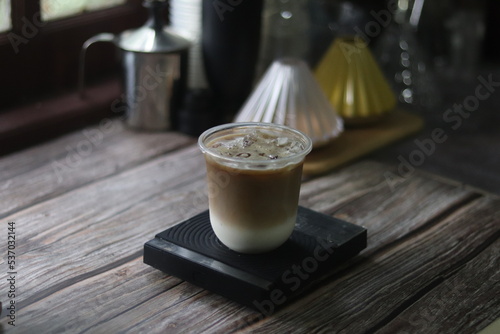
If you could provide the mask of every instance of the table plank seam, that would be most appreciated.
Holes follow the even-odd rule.
[[[176,306],[192,299],[193,298],[195,298],[200,295],[210,293],[209,291],[204,289],[199,289],[201,290],[191,295],[184,299],[180,300],[173,304],[168,306],[168,307],[163,309],[163,313],[164,312]],[[138,327],[142,324],[146,322],[149,318],[144,318],[143,320],[137,323],[132,327],[129,327],[128,330],[132,330],[136,327]],[[177,285],[176,286],[183,284],[191,284],[191,283],[184,281],[183,281]],[[160,295],[170,290],[170,289],[161,293]]]
[[[468,263],[478,256],[500,238],[500,229],[499,229],[489,237],[483,242],[477,246],[474,250],[464,257],[457,262],[452,265],[442,274],[444,278],[449,278],[453,276],[463,267]]]
[[[168,289],[157,293],[157,294],[150,296],[150,298],[136,304],[112,316],[112,317],[108,318],[96,323],[91,326],[80,332],[80,334],[83,334],[88,332],[92,330],[93,328],[98,327],[108,322],[112,321],[112,320],[129,312],[145,303],[149,302],[150,299],[153,299],[184,283],[186,282],[184,281],[180,281],[179,283],[175,284]],[[149,319],[145,317],[145,319],[137,324],[135,325],[138,325],[142,323],[147,320]],[[130,330],[134,327],[132,327],[128,329]],[[197,294],[201,292],[201,291],[197,293]]]
[[[359,265],[368,261],[375,256],[399,245],[414,237],[416,235],[420,234],[438,224],[459,210],[467,206],[471,206],[474,202],[483,198],[484,196],[479,193],[471,193],[457,202],[453,205],[438,213],[421,226],[414,230],[409,232],[401,237],[377,249],[368,255],[363,253],[349,261],[349,266],[342,266],[341,270],[329,274],[316,284],[314,284],[307,290],[311,291],[317,289],[324,284],[330,284],[344,276],[348,272],[353,270]],[[402,312],[413,303],[444,281],[445,277],[439,277],[430,283],[426,291],[424,287],[421,291],[421,295],[398,312],[393,316],[395,317],[401,312]],[[337,210],[326,213],[333,216],[341,207],[335,206]],[[265,319],[260,318],[254,325]],[[381,328],[386,324],[384,323],[379,327]],[[392,317],[386,323],[390,322],[393,318]],[[392,314],[392,313],[386,317],[389,318]],[[360,197],[367,195],[363,194]],[[373,333],[371,332],[367,331],[367,333]]]
[[[127,313],[142,305],[147,303],[151,300],[156,298],[162,295],[179,286],[192,283],[183,280],[178,283],[170,287],[166,290],[164,290],[139,303],[135,304],[131,307],[117,314],[112,317],[99,322],[95,324],[80,333],[85,333],[90,330],[98,327],[110,322],[114,319]],[[198,289],[200,290],[182,299],[177,300],[176,302],[172,304],[167,307],[162,309],[162,313],[170,309],[188,301],[200,295],[205,294],[212,293],[207,290],[200,288]],[[127,328],[127,331],[132,331],[136,327],[140,327],[141,324],[146,323],[149,319],[158,316],[154,314],[149,317],[146,317],[132,326]]]
[[[456,211],[467,205],[472,205],[473,202],[482,198],[482,194],[475,193],[470,195],[446,210],[429,220],[429,221],[418,228],[395,240],[375,250],[368,255],[362,253],[341,266],[340,270],[332,272],[327,279],[328,281],[323,280],[330,283],[343,276],[357,266],[386,251],[410,239],[414,236],[431,228],[451,215]],[[493,243],[500,237],[500,229],[488,239],[484,242],[484,247],[478,250],[476,254],[465,262],[460,264],[458,267],[463,266],[478,255]],[[450,274],[444,276],[444,279],[454,275],[453,271],[449,269]]]
[[[466,206],[472,205],[472,203],[484,197],[482,194],[476,193],[472,193],[464,198],[436,215],[420,226],[410,231],[406,234],[376,249],[370,256],[378,255],[398,245],[403,243],[412,238],[416,235],[420,234],[425,231],[428,230],[456,212]]]
[[[365,331],[365,334],[370,334],[375,333],[391,322],[393,320],[400,314],[441,284],[445,281],[444,277],[437,277],[432,281],[428,284],[423,287],[411,296],[405,300],[392,311],[385,317],[370,328]]]
[[[344,207],[348,205],[352,202],[362,198],[365,196],[369,195],[374,192],[382,189],[387,186],[385,182],[380,182],[380,183],[367,188],[358,190],[351,195],[347,197],[340,199],[336,202],[334,202],[330,208],[322,208],[322,213],[332,216],[334,216],[336,212],[340,210]],[[308,199],[305,196],[304,199]]]
[[[349,265],[342,266],[340,270],[328,274],[319,281],[307,288],[309,292],[316,290],[322,285],[330,284],[341,278],[350,271],[355,270],[356,267],[368,261],[375,256],[397,246],[406,241],[438,224],[464,207],[469,206],[476,201],[484,197],[481,193],[472,193],[467,196],[430,219],[426,223],[414,230],[376,250],[367,256],[362,253],[358,256],[349,261]],[[440,275],[419,291],[410,298],[404,301],[400,306],[379,322],[364,333],[374,333],[390,322],[414,303],[445,281],[447,277]],[[254,326],[265,319],[261,317],[247,327]],[[496,238],[483,248],[484,249],[496,240]],[[245,327],[237,330],[245,330]],[[301,294],[301,297],[305,296]],[[480,253],[479,251],[476,255]]]
[[[493,198],[500,199],[500,195],[491,191],[477,187],[468,183],[467,182],[437,174],[421,169],[417,169],[418,173],[431,179],[433,179],[439,182],[451,185],[456,187],[475,192],[480,193],[484,196],[487,196]]]
[[[466,256],[454,264],[444,271],[438,274],[432,281],[400,304],[389,314],[386,317],[370,328],[364,333],[368,334],[375,333],[391,322],[412,305],[436,288],[459,273],[464,266],[478,256],[500,238],[500,230],[497,230],[496,232],[478,246]]]
[[[317,289],[323,284],[330,284],[343,277],[347,273],[355,269],[360,265],[367,262],[374,257],[389,250],[403,243],[417,235],[424,232],[429,229],[438,224],[464,207],[472,205],[476,201],[484,197],[481,193],[472,193],[433,217],[421,226],[414,230],[409,232],[401,237],[380,247],[369,254],[361,254],[349,261],[349,265],[342,266],[341,270],[333,272],[322,278],[321,282],[312,285],[309,290],[313,290]],[[375,325],[365,333],[373,333],[391,321],[412,304],[436,287],[441,283],[445,281],[445,277],[439,276],[425,287],[418,291],[414,296],[420,293],[417,298],[409,299],[401,304],[400,308],[395,309],[394,311],[378,323],[380,326]],[[490,244],[495,241],[493,239]]]
[[[70,279],[68,279],[54,286],[49,290],[42,291],[26,300],[20,302],[19,309],[21,309],[32,303],[38,302],[39,300],[43,299],[60,290],[68,287],[79,282],[80,281],[113,269],[128,262],[132,261],[142,256],[143,251],[142,249],[132,254],[103,267],[99,268],[93,270]],[[188,184],[199,181],[202,175],[196,175],[196,177],[190,178],[174,185],[171,190],[179,189]],[[135,205],[146,202],[164,192],[166,189],[162,189],[158,192],[153,194],[134,204]],[[129,207],[114,213],[112,216],[105,218],[110,219],[115,216],[118,216],[131,208]],[[72,233],[78,233],[79,230]],[[88,228],[87,224],[84,228]],[[36,250],[37,248],[31,249]],[[65,237],[71,236],[69,235]]]
[[[156,154],[151,156],[146,159],[139,162],[134,162],[125,165],[121,168],[116,170],[112,173],[84,182],[73,187],[65,190],[57,191],[47,194],[38,198],[34,201],[30,203],[6,212],[0,212],[0,219],[10,216],[34,206],[35,206],[53,199],[64,195],[68,193],[98,182],[100,182],[109,178],[114,177],[124,172],[127,172],[141,166],[167,154],[171,154],[177,151],[179,151],[187,147],[192,146],[192,143],[186,143],[166,151],[159,152]]]
[[[18,310],[21,310],[31,304],[38,302],[59,291],[67,288],[82,281],[111,270],[127,263],[135,260],[138,258],[143,256],[143,250],[141,250],[101,267],[79,275],[65,280],[59,283],[53,285],[46,289],[39,292],[35,295],[33,295],[24,300],[20,301],[18,305]]]

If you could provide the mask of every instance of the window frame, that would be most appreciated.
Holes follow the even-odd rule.
[[[147,18],[147,11],[142,5],[142,0],[129,0],[123,5],[84,13],[74,16],[53,20],[40,24],[40,0],[11,0],[11,30],[0,33],[0,155],[28,146],[114,115],[110,111],[111,102],[118,98],[122,92],[120,84],[121,67],[118,49],[110,43],[99,43],[89,48],[86,58],[86,71],[85,76],[89,99],[79,99],[77,90],[79,57],[82,45],[88,38],[103,32],[117,33],[143,25]],[[12,43],[13,34],[27,39],[28,43],[21,43],[17,53]],[[31,36],[24,36],[27,22],[34,24],[37,31]]]
[[[41,22],[40,15],[40,0],[13,0],[11,4],[12,29],[0,34],[0,74],[0,102],[0,113],[4,110],[20,104],[33,102],[45,96],[64,92],[76,88],[78,76],[78,63],[79,53],[84,41],[96,34],[103,32],[119,33],[125,30],[142,25],[146,19],[147,15],[139,0],[128,0],[125,4],[114,7],[84,13],[77,15],[46,22]],[[92,48],[86,60],[87,70],[86,76],[90,82],[98,80],[117,73],[119,68],[118,52],[113,45],[101,45]]]

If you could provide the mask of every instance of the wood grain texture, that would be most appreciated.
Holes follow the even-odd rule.
[[[371,332],[377,329],[380,321],[387,320],[394,316],[393,312],[403,311],[408,301],[412,303],[419,299],[421,293],[433,287],[435,283],[462,265],[461,261],[483,245],[484,240],[490,237],[498,238],[498,214],[492,214],[499,203],[480,199],[470,205],[471,214],[464,214],[466,210],[460,210],[432,228],[414,236],[410,241],[384,248],[379,252],[363,259],[355,265],[343,271],[341,276],[334,276],[327,284],[323,284],[303,298],[283,310],[242,331],[249,332],[257,330],[270,333],[277,328],[285,332],[290,331],[301,333],[321,332],[336,333],[356,333]],[[446,331],[450,333],[456,333],[458,328],[451,324]],[[461,333],[475,333],[475,328],[462,328]],[[499,315],[500,310],[494,310],[492,318]],[[470,222],[477,217],[482,217],[477,219],[477,225]]]
[[[434,333],[452,333],[450,327],[461,333],[477,333],[495,320],[500,312],[500,303],[499,299],[500,293],[500,241],[498,237],[492,244],[483,250],[474,258],[457,270],[455,274],[449,277],[445,277],[436,287],[429,291],[425,291],[423,297],[411,305],[390,322],[379,330],[380,333],[393,333],[398,332],[417,333],[421,332]]]
[[[0,158],[0,217],[45,200],[49,199],[85,184],[130,168],[152,158],[192,143],[193,139],[175,133],[161,132],[156,133],[136,132],[127,129],[121,121],[107,119],[98,126],[87,128],[53,141],[24,151]]]
[[[93,183],[64,194],[41,204],[6,217],[6,221],[15,221],[18,228],[18,236],[23,242],[19,244],[16,250],[19,262],[19,271],[24,273],[18,282],[30,291],[29,295],[23,294],[17,299],[20,307],[42,298],[62,288],[90,275],[104,271],[140,255],[144,243],[159,231],[176,222],[200,211],[199,205],[193,201],[204,199],[204,184],[202,180],[204,170],[199,163],[201,155],[195,146],[174,154],[160,158],[113,176]],[[35,277],[49,277],[52,279],[39,281]],[[0,249],[6,251],[6,239]],[[188,163],[192,158],[196,161]]]
[[[141,135],[117,136],[116,142],[88,157],[85,167],[74,171],[76,180],[47,192],[39,191],[37,182],[55,156],[64,151],[64,140],[39,148],[48,150],[45,156],[37,150],[30,152],[41,159],[30,163],[32,168],[20,167],[30,159],[27,151],[0,162],[7,167],[4,180],[26,178],[27,185],[21,193],[27,197],[23,205],[6,207],[2,221],[16,221],[19,242],[16,251],[19,264],[18,286],[21,293],[16,297],[20,327],[11,328],[4,317],[0,322],[5,331],[15,332],[144,333],[251,333],[310,333],[417,332],[421,329],[449,333],[474,333],[500,315],[500,308],[490,292],[498,290],[498,249],[500,200],[417,172],[396,187],[389,187],[384,174],[396,167],[365,160],[303,182],[300,199],[302,205],[366,227],[368,231],[368,246],[359,256],[336,268],[302,296],[274,314],[266,316],[188,283],[160,272],[142,263],[142,245],[157,233],[207,208],[203,157],[195,145],[184,146],[190,139],[174,134]],[[111,171],[108,150],[115,152],[121,167]],[[124,157],[150,145],[161,147],[135,157]],[[6,253],[6,234],[0,234],[0,253]],[[88,172],[102,165],[105,172]],[[454,307],[439,307],[445,301]],[[169,137],[176,143],[162,143]],[[427,321],[439,315],[440,321]],[[80,140],[77,133],[71,142]],[[30,197],[29,190],[39,194]]]

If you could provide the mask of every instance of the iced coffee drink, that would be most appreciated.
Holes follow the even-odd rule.
[[[220,241],[234,251],[246,253],[259,253],[268,251],[278,247],[288,239],[294,228],[297,213],[303,161],[305,156],[310,152],[312,145],[311,140],[301,132],[279,125],[264,123],[232,123],[209,129],[200,136],[199,143],[206,159],[210,219],[213,230]]]

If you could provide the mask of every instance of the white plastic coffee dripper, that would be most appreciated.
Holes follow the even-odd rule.
[[[251,95],[244,104],[235,118],[235,122],[259,122],[280,124],[294,128],[306,134],[312,139],[314,148],[323,145],[339,135],[343,130],[343,122],[326,98],[307,65],[303,61],[293,58],[283,58],[275,61],[266,72]]]

